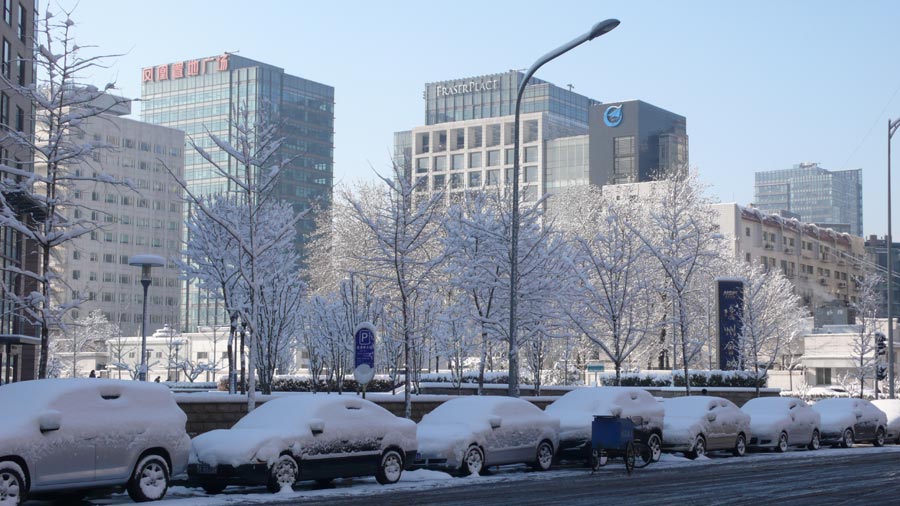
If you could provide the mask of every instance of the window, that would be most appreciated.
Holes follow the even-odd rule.
[[[831,378],[831,368],[816,368],[816,385],[830,384],[832,383]]]
[[[483,141],[483,134],[481,125],[474,127],[470,127],[468,131],[468,148],[478,148],[482,147]]]
[[[618,157],[621,156],[634,156],[634,136],[627,136],[625,137],[616,137],[614,140],[614,156]]]
[[[538,171],[536,166],[528,166],[524,167],[523,176],[523,182],[528,183],[532,183],[537,182],[538,178]]]
[[[73,270],[72,273],[72,278],[73,280],[77,280],[81,278],[81,274],[80,270]]]
[[[750,227],[746,227],[745,230],[745,235],[748,237],[750,237],[751,233],[751,231]]]
[[[462,128],[459,128],[451,130],[451,138],[453,143],[451,147],[452,150],[457,150],[464,149],[465,145],[465,130]]]
[[[4,92],[0,92],[0,126],[8,127],[9,123],[10,107],[10,99],[8,95]]]
[[[18,37],[22,42],[26,42],[27,30],[26,13],[26,9],[23,4],[19,3],[18,22]]]
[[[26,86],[26,61],[21,55],[17,55],[17,64],[18,84],[22,86]]]
[[[538,158],[538,150],[537,146],[532,146],[524,148],[524,163],[536,163]]]
[[[486,146],[489,147],[498,146],[500,143],[500,139],[501,127],[498,123],[494,125],[487,125],[487,137]]]
[[[491,186],[496,186],[500,184],[500,171],[495,169],[496,170],[489,170],[485,172],[486,185]]]
[[[509,148],[505,150],[505,164],[510,165],[514,164],[514,153],[515,149]]]
[[[446,186],[446,175],[437,175],[433,176],[432,187],[433,190],[443,190]]]
[[[73,260],[79,260],[81,257],[81,252],[76,250],[73,252],[72,258],[73,256]]]
[[[471,188],[476,188],[481,186],[482,175],[480,171],[470,172],[468,175],[468,186]]]
[[[445,171],[447,163],[447,158],[444,156],[434,157],[434,171],[437,172]]]
[[[12,26],[12,0],[4,0],[3,13],[3,20],[7,25]]]
[[[534,201],[537,199],[537,187],[534,185],[523,186],[523,200],[527,202]]]
[[[464,154],[455,154],[451,156],[451,170],[462,170],[464,167]]]
[[[469,168],[481,168],[482,164],[482,152],[474,152],[469,154]]]
[[[196,353],[197,357],[197,360],[207,360],[208,358],[208,352],[198,352]]]
[[[425,157],[416,159],[416,173],[427,173],[429,166],[429,158]]]
[[[457,189],[463,187],[463,175],[459,173],[454,173],[456,174],[451,174],[450,183],[451,189]]]
[[[2,74],[8,78],[10,77],[11,57],[11,46],[9,42],[6,38],[2,38],[2,65],[0,65],[0,68],[2,68]]]
[[[500,165],[500,151],[498,150],[487,151],[487,166],[495,166]]]
[[[25,132],[25,114],[24,110],[20,107],[16,105],[16,132]]]

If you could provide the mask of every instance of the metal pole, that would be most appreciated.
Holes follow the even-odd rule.
[[[546,63],[585,42],[589,41],[610,31],[620,24],[619,20],[609,19],[594,25],[590,31],[549,52],[538,59],[526,72],[518,86],[514,117],[514,156],[512,190],[511,242],[510,247],[510,296],[509,309],[508,396],[519,397],[518,374],[518,345],[516,331],[516,320],[518,261],[519,203],[519,157],[520,144],[519,125],[521,100],[527,83],[537,70]]]
[[[889,119],[888,124],[887,157],[887,206],[888,210],[887,223],[886,249],[887,253],[887,300],[888,332],[888,346],[887,350],[888,358],[888,372],[889,394],[889,399],[895,399],[895,358],[892,315],[893,309],[893,291],[892,289],[893,281],[892,232],[891,199],[891,140],[893,135],[900,126],[900,119],[893,121]]]
[[[143,287],[143,299],[142,320],[141,333],[142,337],[141,344],[141,363],[139,375],[139,381],[147,381],[147,365],[146,346],[147,306],[148,289],[152,279],[144,279],[142,275],[141,283]]]

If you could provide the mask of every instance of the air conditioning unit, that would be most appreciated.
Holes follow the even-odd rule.
[[[819,283],[822,285],[827,285],[827,279],[825,278],[820,278]]]

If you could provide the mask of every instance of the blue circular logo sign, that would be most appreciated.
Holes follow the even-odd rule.
[[[616,106],[610,106],[604,111],[603,118],[605,124],[610,127],[617,127],[621,122],[623,118],[622,111],[622,105],[618,105]]]

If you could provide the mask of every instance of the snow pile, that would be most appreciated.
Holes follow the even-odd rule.
[[[625,417],[641,417],[644,424],[642,430],[662,429],[665,411],[657,399],[645,390],[633,387],[588,387],[574,390],[564,395],[547,407],[546,412],[560,418],[560,440],[587,440],[591,438],[591,428],[594,415],[607,415]]]

